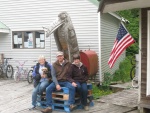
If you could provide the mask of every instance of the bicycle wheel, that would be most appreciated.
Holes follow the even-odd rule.
[[[17,83],[20,79],[20,77],[17,71],[15,71],[14,75],[14,79]]]
[[[132,87],[137,88],[138,88],[138,78],[139,77],[135,76],[132,81]]]
[[[131,61],[130,61],[132,65],[135,65],[136,64],[135,55],[131,57]]]
[[[135,76],[135,70],[136,66],[133,66],[130,71],[130,77],[132,81]]]
[[[6,77],[8,78],[12,78],[13,74],[13,67],[10,65],[8,65],[6,69]]]
[[[3,73],[3,70],[1,66],[0,69],[0,77]]]
[[[33,82],[33,79],[32,74],[33,70],[29,70],[27,77],[27,80],[29,84]]]

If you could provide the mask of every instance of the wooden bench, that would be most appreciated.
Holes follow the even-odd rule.
[[[69,113],[70,113],[70,109],[68,104],[69,96],[69,89],[65,87],[62,87],[61,91],[56,91],[52,93],[52,103],[53,101],[52,109],[54,110],[63,111]],[[88,101],[88,105],[90,106],[94,106],[94,104],[92,100],[93,100],[92,89],[92,84],[87,83],[89,84],[87,84],[88,88],[88,98],[87,96]],[[46,93],[44,92],[40,100],[42,101],[38,101],[37,104],[39,107],[45,108],[46,106],[45,101],[46,103]],[[75,104],[77,109],[82,109],[83,107],[81,104],[79,95],[76,94],[75,99]]]

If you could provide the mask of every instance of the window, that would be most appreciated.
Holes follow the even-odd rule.
[[[43,48],[45,48],[45,36],[44,31],[14,31],[13,33],[12,31],[13,41],[13,48],[16,49],[14,48],[21,49],[25,49],[23,48],[28,49],[26,48],[30,49]]]

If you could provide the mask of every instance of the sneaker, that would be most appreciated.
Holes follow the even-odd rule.
[[[36,106],[32,106],[32,107],[28,109],[30,110],[35,110],[36,108]]]
[[[88,111],[89,109],[89,107],[88,106],[84,106],[84,110]]]
[[[48,107],[40,111],[43,113],[51,113],[52,112],[52,108],[50,107]]]
[[[76,106],[77,105],[71,104],[70,106],[70,110],[73,110]]]

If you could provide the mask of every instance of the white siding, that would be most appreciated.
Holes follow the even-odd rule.
[[[5,24],[13,31],[17,31],[38,30],[43,30],[42,26],[48,27],[57,17],[59,13],[63,11],[67,11],[71,18],[74,26],[77,37],[79,48],[81,50],[85,50],[89,49],[96,51],[97,55],[101,55],[100,64],[102,65],[98,68],[102,71],[97,73],[97,75],[102,75],[106,72],[113,73],[118,67],[120,61],[124,58],[125,54],[121,55],[117,61],[112,69],[109,69],[107,62],[116,36],[118,31],[119,23],[118,19],[109,14],[102,14],[100,18],[101,18],[100,23],[100,38],[98,35],[98,17],[97,10],[98,8],[87,0],[54,0],[56,1],[48,0],[0,0],[0,20]],[[4,53],[4,57],[10,57],[15,58],[10,62],[14,68],[17,64],[14,60],[28,60],[28,62],[24,65],[29,68],[35,63],[31,62],[36,59],[41,54],[45,55],[48,61],[52,63],[56,60],[55,53],[57,50],[53,35],[48,38],[46,38],[45,49],[12,49],[12,41],[11,32],[8,34],[0,33],[0,53]],[[101,42],[101,48],[99,48],[99,44]],[[102,40],[99,42],[98,38]]]
[[[110,69],[107,63],[109,58],[110,54],[111,51],[116,37],[118,32],[120,21],[116,18],[115,18],[109,14],[102,14],[101,17],[101,60],[102,58],[101,63],[101,74],[103,77],[104,73],[108,72],[112,74],[112,72],[113,74],[115,70],[118,69],[119,65],[119,62],[123,60],[125,57],[125,52],[121,54],[119,58],[116,60],[115,64],[112,69]]]
[[[96,51],[98,55],[98,24],[97,7],[93,5],[93,4],[86,0],[54,0],[56,1],[50,0],[0,0],[0,20],[8,26],[11,30],[12,31],[17,31],[24,30],[22,31],[31,30],[42,30],[42,26],[48,27],[52,21],[56,19],[59,13],[63,11],[67,11],[71,18],[75,29],[80,50],[88,50],[90,45],[90,49]],[[55,53],[57,49],[52,35],[50,38],[46,38],[46,45],[45,49],[12,49],[12,40],[11,33],[9,34],[1,34],[0,32],[0,53],[4,53],[5,58],[6,57],[10,57],[14,58],[11,62],[14,68],[17,64],[14,60],[28,60],[27,64],[26,62],[26,67],[30,68],[29,67],[35,63],[31,62],[36,59],[41,54],[45,55],[48,61],[50,62],[54,62],[55,60]]]

